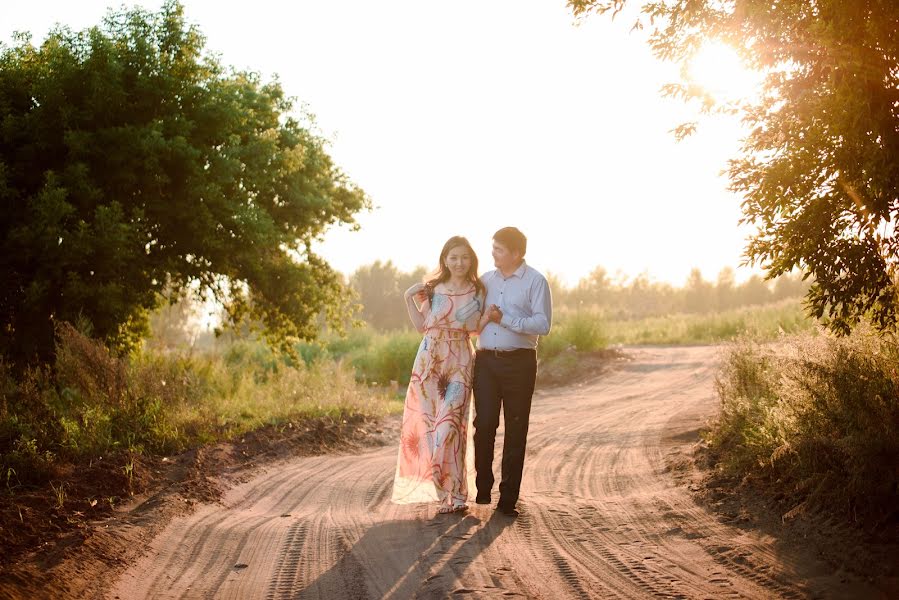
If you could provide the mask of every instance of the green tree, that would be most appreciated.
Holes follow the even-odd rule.
[[[148,323],[149,335],[144,339],[145,347],[158,351],[168,351],[190,347],[192,340],[196,337],[196,333],[191,332],[192,321],[198,317],[199,309],[198,303],[189,295],[182,293],[177,295],[170,294],[162,299],[160,305],[148,315]]]
[[[719,272],[715,286],[716,304],[716,308],[720,311],[732,308],[736,305],[735,290],[735,273],[733,267],[725,267]]]
[[[552,299],[555,305],[569,304],[572,302],[567,297],[570,292],[565,285],[561,278],[561,276],[554,272],[546,271],[545,277],[549,286]]]
[[[350,276],[350,286],[357,292],[362,308],[362,318],[373,327],[383,330],[403,328],[409,326],[409,320],[403,299],[403,294],[413,283],[422,282],[426,268],[420,267],[410,273],[401,272],[390,260],[386,262],[376,261],[371,264],[360,267]]]
[[[685,308],[686,312],[706,313],[712,309],[715,303],[715,291],[711,283],[704,279],[699,268],[692,268],[684,287],[685,301]]]
[[[157,14],[138,9],[110,12],[100,26],[79,32],[57,27],[38,48],[22,33],[11,46],[0,46],[0,289],[0,350],[20,360],[46,359],[53,349],[53,322],[87,317],[96,336],[127,349],[145,332],[146,316],[166,286],[175,293],[198,280],[198,295],[208,291],[225,304],[231,321],[260,323],[271,341],[315,337],[323,315],[338,328],[351,303],[340,276],[310,248],[331,224],[355,224],[353,215],[369,206],[369,200],[333,163],[322,140],[296,114],[277,80],[265,83],[255,73],[230,70],[204,51],[205,40],[196,26],[186,23],[180,3],[169,0]]]
[[[760,305],[772,301],[772,292],[767,282],[761,277],[757,275],[752,275],[749,279],[739,286],[736,292],[741,301],[741,305]]]
[[[667,86],[667,94],[701,100],[705,111],[726,110],[738,113],[749,128],[740,154],[729,162],[732,189],[743,195],[744,221],[758,228],[747,246],[747,258],[763,266],[771,278],[798,268],[813,279],[806,297],[810,311],[836,332],[846,333],[863,318],[882,330],[894,330],[898,321],[896,280],[899,245],[895,224],[899,202],[899,2],[892,0],[785,0],[775,3],[765,0],[567,0],[575,15],[621,11],[627,3],[641,7],[637,27],[650,27],[649,43],[659,58],[685,63],[706,39],[720,39],[738,50],[750,66],[766,74],[763,92],[758,99],[721,105],[699,88],[684,83]],[[695,125],[686,123],[678,132],[689,133]]]
[[[669,302],[670,287],[652,280],[647,272],[642,272],[633,278],[625,288],[623,284],[618,297],[619,310],[628,313],[632,316],[641,317],[653,314],[662,314],[667,312],[666,307]]]
[[[567,292],[568,301],[574,306],[606,305],[610,304],[611,282],[607,270],[601,266],[596,266],[588,275],[580,280],[575,288]],[[557,296],[554,292],[553,301],[559,304],[562,297],[561,293]]]
[[[778,300],[785,298],[802,297],[807,293],[810,284],[807,280],[803,280],[800,274],[793,273],[778,276],[774,282],[773,299]]]

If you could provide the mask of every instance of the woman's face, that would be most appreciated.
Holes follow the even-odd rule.
[[[467,276],[471,268],[472,262],[472,257],[471,253],[466,246],[461,245],[453,248],[447,253],[445,260],[445,265],[452,275],[456,277],[463,277]]]

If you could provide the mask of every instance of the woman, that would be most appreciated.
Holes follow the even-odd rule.
[[[399,453],[392,500],[398,504],[433,501],[439,503],[438,514],[467,510],[467,483],[465,455],[474,358],[474,350],[469,338],[486,324],[484,313],[485,290],[477,275],[478,260],[468,241],[456,235],[448,240],[441,251],[438,269],[428,283],[412,285],[405,293],[405,301],[411,322],[424,336],[415,359],[405,402]]]

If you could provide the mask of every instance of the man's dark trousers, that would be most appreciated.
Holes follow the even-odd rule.
[[[474,439],[477,493],[479,498],[490,498],[494,477],[492,468],[496,433],[499,423],[500,407],[503,411],[505,434],[501,471],[500,496],[498,508],[502,510],[513,510],[519,497],[526,446],[532,395],[534,391],[537,368],[536,351],[531,349],[522,349],[509,352],[496,352],[488,350],[478,350],[475,362],[473,388],[475,400]]]

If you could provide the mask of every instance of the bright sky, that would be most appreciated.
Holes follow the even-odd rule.
[[[577,26],[562,0],[459,0],[450,4],[415,0],[322,0],[233,2],[184,0],[187,16],[207,37],[207,48],[220,55],[224,63],[261,72],[267,78],[277,73],[286,91],[308,106],[340,167],[372,197],[376,210],[360,216],[361,232],[331,231],[317,250],[345,274],[377,259],[390,259],[402,269],[434,267],[443,242],[452,235],[467,235],[485,268],[490,268],[490,238],[497,228],[515,224],[529,237],[528,263],[573,285],[597,265],[632,276],[645,271],[655,279],[682,284],[693,266],[713,280],[722,267],[739,265],[748,228],[738,228],[740,198],[729,192],[721,171],[738,146],[739,127],[723,118],[705,121],[696,135],[677,143],[669,130],[694,116],[691,108],[659,96],[660,85],[676,80],[677,68],[653,59],[640,33],[629,33],[631,20],[594,16]],[[31,31],[38,43],[55,22],[79,29],[99,23],[110,0],[4,1],[0,40],[8,42],[14,30]],[[143,0],[142,5],[155,11],[161,0]],[[738,270],[738,280],[748,277],[749,271]]]

